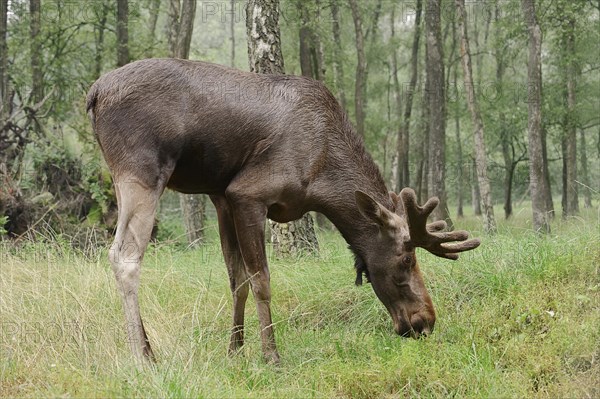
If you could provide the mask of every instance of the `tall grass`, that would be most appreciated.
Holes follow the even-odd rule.
[[[401,339],[393,334],[390,318],[368,285],[355,288],[352,258],[342,239],[335,233],[322,234],[320,258],[271,259],[274,322],[282,363],[278,368],[262,362],[254,304],[250,298],[247,308],[247,342],[239,356],[227,357],[232,300],[214,226],[210,228],[207,245],[192,251],[173,245],[152,245],[145,257],[140,298],[143,317],[158,360],[156,367],[141,371],[134,368],[125,334],[121,305],[105,250],[81,252],[72,249],[68,242],[0,244],[0,397],[17,397],[333,397],[600,397],[600,227],[597,209],[566,221],[555,221],[551,237],[540,238],[531,232],[524,215],[502,224],[498,235],[483,238],[483,245],[455,262],[442,260],[420,250],[418,256],[439,317],[435,332],[426,340]],[[468,218],[456,222],[480,235],[478,219]]]

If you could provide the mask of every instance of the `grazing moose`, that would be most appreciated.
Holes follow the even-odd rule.
[[[458,253],[476,248],[480,244],[477,239],[468,240],[465,231],[443,232],[447,224],[441,220],[427,225],[427,218],[439,202],[430,198],[423,207],[418,206],[414,192],[406,187],[400,194],[388,193],[380,172],[337,101],[321,82],[302,77],[283,75],[260,75],[213,64],[175,59],[149,59],[132,63],[104,75],[93,84],[87,97],[87,108],[97,140],[113,177],[119,210],[116,236],[109,255],[123,303],[132,350],[138,360],[154,358],[141,318],[138,300],[141,262],[150,237],[159,198],[166,187],[184,193],[207,193],[217,209],[221,244],[233,296],[233,327],[229,350],[234,352],[243,345],[244,309],[250,287],[255,295],[264,356],[269,361],[278,362],[270,309],[270,278],[265,249],[265,218],[285,222],[297,219],[310,210],[321,212],[335,224],[355,254],[358,285],[364,273],[391,316],[395,331],[401,335],[427,335],[434,326],[435,312],[415,258],[415,248],[420,247],[440,257],[458,259]]]

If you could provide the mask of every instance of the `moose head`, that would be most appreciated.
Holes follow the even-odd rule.
[[[417,337],[428,335],[433,329],[435,322],[435,313],[432,301],[426,288],[417,262],[415,250],[420,247],[439,257],[456,260],[460,252],[471,250],[479,246],[481,242],[477,239],[467,240],[469,234],[465,231],[442,232],[448,227],[444,220],[427,224],[428,217],[439,203],[437,198],[430,198],[422,207],[418,205],[414,190],[405,187],[399,195],[390,192],[395,212],[389,210],[368,195],[360,191],[355,191],[356,201],[362,214],[378,226],[378,235],[373,242],[374,248],[366,254],[364,259],[357,259],[357,284],[362,284],[362,273],[366,274],[377,296],[386,307],[392,318],[395,330],[399,335]]]

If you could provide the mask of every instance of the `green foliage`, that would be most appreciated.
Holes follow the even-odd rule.
[[[110,183],[102,168],[85,164],[100,157],[85,110],[85,93],[98,74],[114,69],[116,62],[116,3],[107,0],[83,1],[52,0],[42,2],[40,42],[43,56],[44,93],[50,97],[36,116],[41,132],[35,136],[28,136],[34,144],[59,137],[65,142],[76,142],[68,149],[75,159],[85,160],[83,169],[84,190],[92,194],[95,209],[104,213],[111,202]],[[596,193],[600,158],[600,139],[597,134],[600,81],[597,73],[600,57],[595,49],[600,38],[599,11],[594,2],[550,1],[537,2],[538,16],[543,32],[544,125],[548,133],[550,174],[557,178],[553,185],[555,192],[560,188],[561,157],[560,140],[564,132],[564,123],[568,116],[574,119],[587,138],[590,181]],[[484,121],[489,170],[495,201],[499,203],[504,194],[503,181],[505,166],[502,151],[502,142],[509,139],[518,157],[527,147],[527,35],[520,2],[467,2],[467,26],[470,38],[476,90]],[[365,143],[389,181],[396,144],[396,137],[402,118],[396,104],[392,76],[396,73],[401,87],[401,101],[406,99],[414,24],[414,2],[371,1],[359,3],[366,42],[368,73]],[[333,42],[331,1],[281,0],[281,38],[287,74],[299,74],[299,30],[304,22],[318,37],[323,50],[325,69],[324,82],[334,93],[339,86],[344,88],[349,116],[354,119],[354,87],[356,60],[354,23],[347,2],[338,0],[341,36],[340,43]],[[244,1],[223,2],[199,2],[190,57],[247,69],[247,45]],[[448,86],[447,129],[447,170],[450,201],[454,199],[458,171],[468,169],[472,147],[472,127],[466,105],[458,45],[452,53],[452,32],[455,19],[454,4],[448,1],[442,8],[442,29]],[[11,1],[8,34],[9,79],[14,107],[28,105],[31,88],[29,10],[27,1]],[[168,4],[160,1],[155,25],[151,25],[155,0],[131,0],[129,4],[129,48],[132,59],[167,56]],[[416,171],[420,164],[420,150],[426,139],[423,106],[425,40],[423,31],[419,59],[419,78],[410,124],[410,153],[411,185],[415,186]],[[575,60],[579,70],[576,113],[567,115],[564,97],[564,65],[570,59],[564,52],[564,35],[571,19],[575,22]],[[526,195],[528,183],[527,161],[518,165],[518,177],[515,181],[515,196]],[[460,123],[462,159],[458,157],[454,120],[456,116]],[[233,18],[235,59],[231,59],[231,22]],[[505,71],[501,82],[496,73],[499,60],[503,62]],[[343,72],[343,82],[335,82],[334,64]],[[468,190],[474,179],[474,173],[468,173],[463,191]],[[391,56],[396,51],[398,69],[393,71]],[[458,69],[455,91],[453,69]],[[342,51],[339,55],[334,51],[339,43]],[[309,16],[303,23],[302,11]]]
[[[3,234],[4,236],[7,232],[4,227],[8,222],[8,217],[6,216],[0,216],[0,238]]]
[[[85,191],[89,193],[91,197],[96,203],[101,214],[106,214],[109,210],[110,204],[115,202],[115,196],[114,189],[112,185],[112,179],[107,168],[103,167],[99,162],[90,162],[83,165],[83,187]]]

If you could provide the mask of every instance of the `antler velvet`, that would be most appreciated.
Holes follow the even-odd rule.
[[[415,192],[409,188],[405,188],[401,191],[400,196],[404,209],[403,215],[406,219],[409,228],[410,240],[409,244],[415,247],[421,247],[433,254],[440,257],[454,260],[458,259],[458,253],[474,249],[480,245],[480,239],[473,239],[466,241],[468,237],[468,232],[460,230],[461,231],[442,232],[447,226],[446,221],[436,221],[427,225],[427,218],[439,203],[439,201],[436,197],[430,198],[421,208],[417,203]]]

